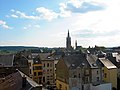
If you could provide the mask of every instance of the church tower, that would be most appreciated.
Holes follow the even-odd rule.
[[[75,42],[75,49],[77,49],[77,39]]]
[[[71,38],[69,32],[69,31],[68,29],[68,34],[66,40],[66,48],[69,50],[71,50]]]

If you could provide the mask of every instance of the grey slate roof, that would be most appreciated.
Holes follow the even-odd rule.
[[[85,55],[81,54],[76,54],[72,55],[64,56],[63,59],[68,68],[74,69],[78,67],[84,67],[82,66],[86,67],[89,67],[89,65],[86,59]]]
[[[41,57],[37,56],[33,59],[34,64],[41,64],[42,63],[40,58]]]
[[[50,54],[51,53],[40,53],[39,55],[41,59],[41,60],[45,60]]]
[[[13,66],[14,55],[12,54],[8,55],[0,55],[0,67],[4,66],[5,67],[9,67]]]
[[[23,55],[19,57],[15,57],[13,62],[14,66],[23,67],[28,67],[28,59],[24,56]]]
[[[41,60],[43,61],[44,60],[55,60],[53,56],[50,55],[50,53],[40,53],[39,55]]]
[[[99,67],[97,63],[96,64],[97,58],[95,55],[87,55],[87,60],[90,65],[91,68],[98,68]]]

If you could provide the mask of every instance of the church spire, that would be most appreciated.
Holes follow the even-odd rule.
[[[77,40],[75,40],[75,49],[77,49]]]
[[[66,38],[66,48],[69,50],[71,50],[71,38],[69,32],[69,28],[68,30],[68,34]]]
[[[68,37],[70,37],[69,30],[68,28]]]

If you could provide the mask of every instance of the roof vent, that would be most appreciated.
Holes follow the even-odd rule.
[[[38,63],[38,61],[35,62]]]
[[[85,66],[85,63],[82,63],[82,66]]]
[[[76,65],[74,64],[70,65],[74,67]]]
[[[93,63],[92,66],[95,67],[98,65],[95,63]]]
[[[49,59],[52,57],[47,57]]]

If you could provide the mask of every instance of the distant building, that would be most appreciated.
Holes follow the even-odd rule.
[[[13,54],[9,54],[7,55],[0,55],[0,67],[13,67],[14,57],[14,55]]]
[[[71,38],[69,33],[69,29],[68,32],[66,39],[66,48],[67,50],[71,50],[72,49],[71,42]]]
[[[82,47],[83,46],[78,46],[77,43],[77,39],[75,42],[75,50],[79,50],[80,51]]]

